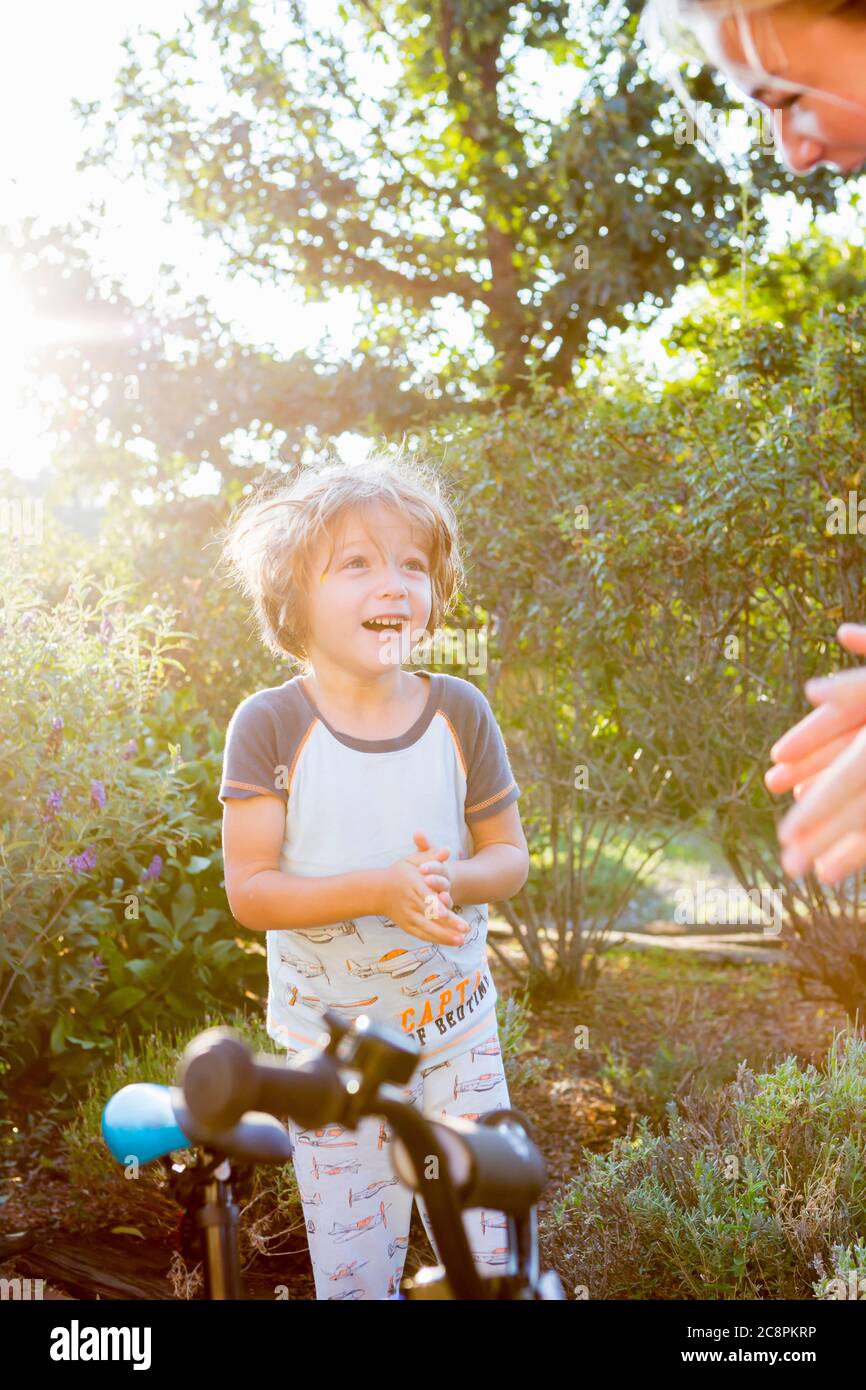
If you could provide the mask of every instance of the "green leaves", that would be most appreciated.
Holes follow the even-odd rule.
[[[250,983],[262,981],[264,963],[235,944],[236,928],[225,903],[216,791],[225,725],[198,706],[191,687],[168,686],[169,669],[161,654],[182,635],[176,612],[151,601],[141,609],[130,601],[129,587],[73,567],[51,531],[26,568],[0,556],[0,624],[3,628],[9,707],[17,712],[0,726],[0,1048],[15,1075],[37,1057],[48,1056],[57,1071],[79,1075],[93,1065],[121,1024],[133,1035],[146,1034],[165,1016],[169,997],[189,1010],[237,1006]]]
[[[103,1008],[108,1015],[115,1018],[129,1011],[146,998],[147,990],[133,986],[128,986],[121,989],[116,990],[107,996],[103,1002]]]

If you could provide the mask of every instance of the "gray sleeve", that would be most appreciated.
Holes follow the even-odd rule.
[[[269,703],[258,694],[250,696],[237,707],[229,723],[226,735],[221,781],[218,798],[223,805],[227,798],[245,799],[262,794],[276,796],[288,803],[288,790],[282,784],[286,779],[284,767],[279,755],[277,723],[275,714]]]
[[[469,689],[464,691],[461,740],[465,751],[467,770],[467,786],[464,817],[469,825],[497,813],[517,800],[521,792],[514,777],[503,737],[486,696],[469,682],[462,682]]]

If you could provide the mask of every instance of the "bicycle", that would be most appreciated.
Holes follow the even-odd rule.
[[[183,1210],[181,1225],[185,1254],[197,1250],[203,1259],[205,1300],[243,1298],[238,1244],[239,1218],[238,1197],[258,1163],[288,1163],[293,1155],[289,1132],[280,1117],[290,1117],[304,1129],[338,1123],[353,1130],[366,1115],[387,1119],[396,1133],[391,1158],[396,1177],[414,1192],[423,1194],[441,1263],[402,1278],[400,1295],[410,1299],[566,1299],[557,1273],[539,1270],[537,1200],[547,1181],[546,1165],[525,1116],[513,1107],[491,1111],[474,1122],[458,1118],[431,1120],[404,1099],[398,1088],[407,1086],[420,1058],[420,1049],[391,1028],[362,1016],[352,1025],[328,1009],[322,1015],[327,1044],[300,1052],[289,1062],[253,1052],[236,1032],[224,1027],[208,1029],[191,1040],[178,1066],[175,1086],[139,1082],[125,1086],[108,1101],[101,1116],[105,1144],[119,1163],[162,1161],[168,1173],[170,1194]],[[461,1216],[468,1207],[488,1207],[507,1215],[507,1256],[503,1272],[482,1277],[475,1266]],[[192,1164],[172,1164],[170,1152],[192,1146],[196,1151]]]

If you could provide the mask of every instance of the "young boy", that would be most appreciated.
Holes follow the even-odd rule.
[[[439,624],[455,595],[460,571],[453,509],[409,469],[367,464],[306,474],[274,496],[253,498],[229,523],[225,554],[253,601],[262,637],[273,653],[300,659],[305,673],[242,700],[228,726],[221,788],[226,890],[233,913],[242,926],[267,933],[268,1034],[291,1054],[318,1043],[323,1009],[389,1023],[419,1044],[421,1061],[406,1094],[430,1116],[477,1116],[509,1104],[495,1015],[496,991],[486,960],[487,901],[512,897],[527,880],[528,854],[516,802],[519,795],[501,734],[485,696],[463,677],[401,668],[412,643]],[[290,1128],[318,1298],[397,1298],[408,1241],[412,1196],[394,1177],[387,1148],[393,1137],[385,1122],[368,1117],[354,1131],[335,1124],[316,1132]],[[475,1258],[492,1272],[502,1259],[504,1215],[477,1209],[462,1216]],[[433,1240],[422,1198],[418,1207]]]

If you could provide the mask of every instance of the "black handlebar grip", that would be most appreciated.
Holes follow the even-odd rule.
[[[313,1128],[336,1120],[341,1112],[341,1103],[344,1098],[344,1089],[334,1060],[319,1050],[298,1058],[289,1066],[266,1056],[256,1057],[255,1066],[258,1083],[256,1107],[280,1118],[288,1115],[302,1128]]]
[[[178,1068],[177,1083],[183,1089],[185,1101],[195,1119],[204,1126],[216,1132],[232,1128],[247,1110],[253,1109],[258,1084],[254,1056],[247,1044],[232,1030],[225,1028],[213,1028],[198,1034],[187,1047]]]
[[[455,1118],[446,1123],[433,1122],[433,1127],[445,1153],[451,1178],[457,1188],[462,1208],[484,1207],[517,1215],[527,1211],[536,1203],[547,1182],[547,1170],[543,1154],[522,1125],[504,1116],[495,1124],[475,1123]]]
[[[230,1028],[209,1029],[198,1035],[188,1046],[178,1069],[177,1084],[182,1087],[186,1104],[197,1121],[214,1133],[232,1128],[247,1111],[261,1110],[280,1117],[289,1115],[303,1128],[329,1122],[338,1113],[342,1089],[335,1063],[321,1051],[313,1052],[299,1065],[276,1060],[266,1054],[255,1057],[243,1039]]]

